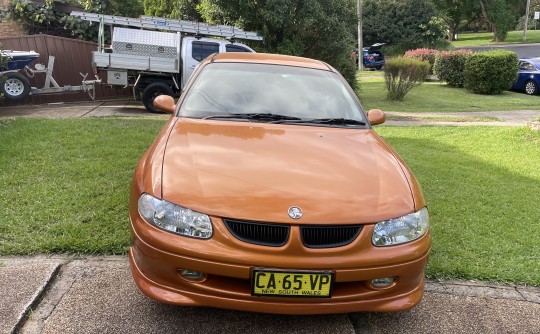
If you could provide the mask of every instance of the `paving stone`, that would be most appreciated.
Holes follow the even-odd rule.
[[[526,300],[532,302],[540,304],[540,288],[534,287],[518,287],[517,290]]]
[[[115,264],[110,264],[106,267],[94,262],[84,272],[62,299],[44,325],[41,334],[98,333],[237,333],[354,333],[354,330],[346,315],[304,316],[285,316],[232,311],[199,307],[181,307],[156,302],[141,294],[134,284],[126,261]]]
[[[479,286],[459,285],[453,284],[449,285],[445,284],[446,289],[446,293],[454,295],[463,296],[473,296],[484,297],[499,298],[517,300],[524,300],[523,296],[514,288],[511,287],[507,288],[498,288],[486,286]]]
[[[1,298],[0,307],[0,333],[12,333],[21,325],[31,308],[35,307],[39,299],[47,286],[53,278],[62,262],[57,260],[40,259],[32,258],[27,260],[21,259],[0,258],[1,267],[0,268],[0,294]]]
[[[373,334],[390,333],[396,334],[401,333],[442,333],[447,334],[462,333],[466,334],[473,333],[506,333],[535,334],[539,333],[540,323],[540,305],[522,301],[482,298],[434,293],[426,293],[422,302],[416,307],[408,311],[393,313],[368,313],[368,321]]]

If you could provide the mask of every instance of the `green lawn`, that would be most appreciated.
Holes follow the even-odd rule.
[[[19,120],[11,121],[0,118],[0,168],[2,172],[0,180],[0,254],[63,253],[89,253],[121,254],[126,252],[129,236],[126,206],[131,178],[138,159],[149,145],[163,124],[164,120],[134,119],[123,118],[119,119]]]
[[[466,33],[458,35],[458,40],[451,43],[453,47],[459,48],[492,44],[497,44],[493,42],[493,33]],[[523,43],[523,30],[519,31],[510,31],[505,41],[499,44],[516,43]],[[540,30],[528,30],[527,33],[527,43],[540,43]],[[540,25],[537,27],[540,29]]]
[[[439,82],[425,82],[414,88],[407,94],[402,102],[387,101],[383,72],[379,71],[363,71],[359,73],[360,86],[358,94],[366,110],[377,108],[386,111],[421,112],[457,112],[480,111],[517,110],[535,110],[539,109],[540,103],[540,96],[530,96],[523,93],[506,91],[499,95],[480,95],[471,93],[464,89],[448,87],[446,84]]]
[[[540,135],[525,128],[501,127],[376,127],[377,131],[393,146],[408,164],[421,184],[430,210],[433,236],[433,247],[427,271],[429,276],[439,278],[455,278],[482,279],[529,284],[540,286],[540,231],[538,227],[540,220]]]
[[[375,128],[405,159],[423,186],[432,219],[433,249],[427,271],[430,277],[483,279],[528,284],[540,286],[540,231],[537,226],[540,219],[540,136],[524,128],[478,127],[383,127]],[[100,254],[124,254],[129,244],[127,205],[129,186],[134,168],[140,156],[149,145],[163,124],[164,120],[147,119],[110,118],[104,119],[34,120],[26,119],[0,120],[0,166],[2,173],[0,180],[0,254],[69,253]]]

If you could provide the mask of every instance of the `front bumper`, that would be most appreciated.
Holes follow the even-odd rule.
[[[295,241],[299,240],[298,228],[292,227],[289,241],[284,247],[270,247],[247,244],[236,239],[231,235],[220,219],[213,217],[214,235],[210,240],[199,240],[180,236],[160,230],[148,224],[138,217],[132,217],[132,244],[130,250],[130,265],[135,282],[141,291],[153,299],[167,303],[192,306],[207,306],[246,311],[287,314],[306,314],[341,313],[363,311],[396,311],[408,309],[419,303],[423,295],[424,271],[428,258],[431,242],[429,233],[414,242],[398,246],[378,248],[372,246],[370,240],[373,226],[366,225],[356,240],[347,246],[330,249],[304,249]],[[251,270],[256,267],[296,270],[335,270],[335,281],[331,298],[307,298],[263,297],[251,295]],[[207,280],[198,283],[185,280],[178,275],[178,269],[189,269],[207,273]],[[396,284],[386,289],[373,289],[369,283],[373,278],[396,277]]]

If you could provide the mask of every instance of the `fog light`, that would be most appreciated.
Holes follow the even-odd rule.
[[[189,281],[194,281],[199,282],[203,281],[207,278],[206,277],[205,273],[200,272],[192,270],[184,269],[179,269],[177,270],[180,276],[181,277]]]
[[[394,284],[394,278],[376,278],[378,279],[373,279],[371,282],[371,286],[374,288],[378,289],[385,288],[389,287]]]

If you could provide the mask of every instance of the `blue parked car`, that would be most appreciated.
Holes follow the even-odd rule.
[[[383,54],[381,51],[382,46],[386,43],[376,43],[369,47],[363,48],[363,64],[364,68],[374,68],[379,70],[383,67],[385,63],[385,59]]]
[[[540,58],[528,58],[524,59],[520,59],[519,64],[518,79],[514,84],[511,89],[514,90],[524,91],[525,93],[530,95],[534,95],[538,94],[540,85]]]

